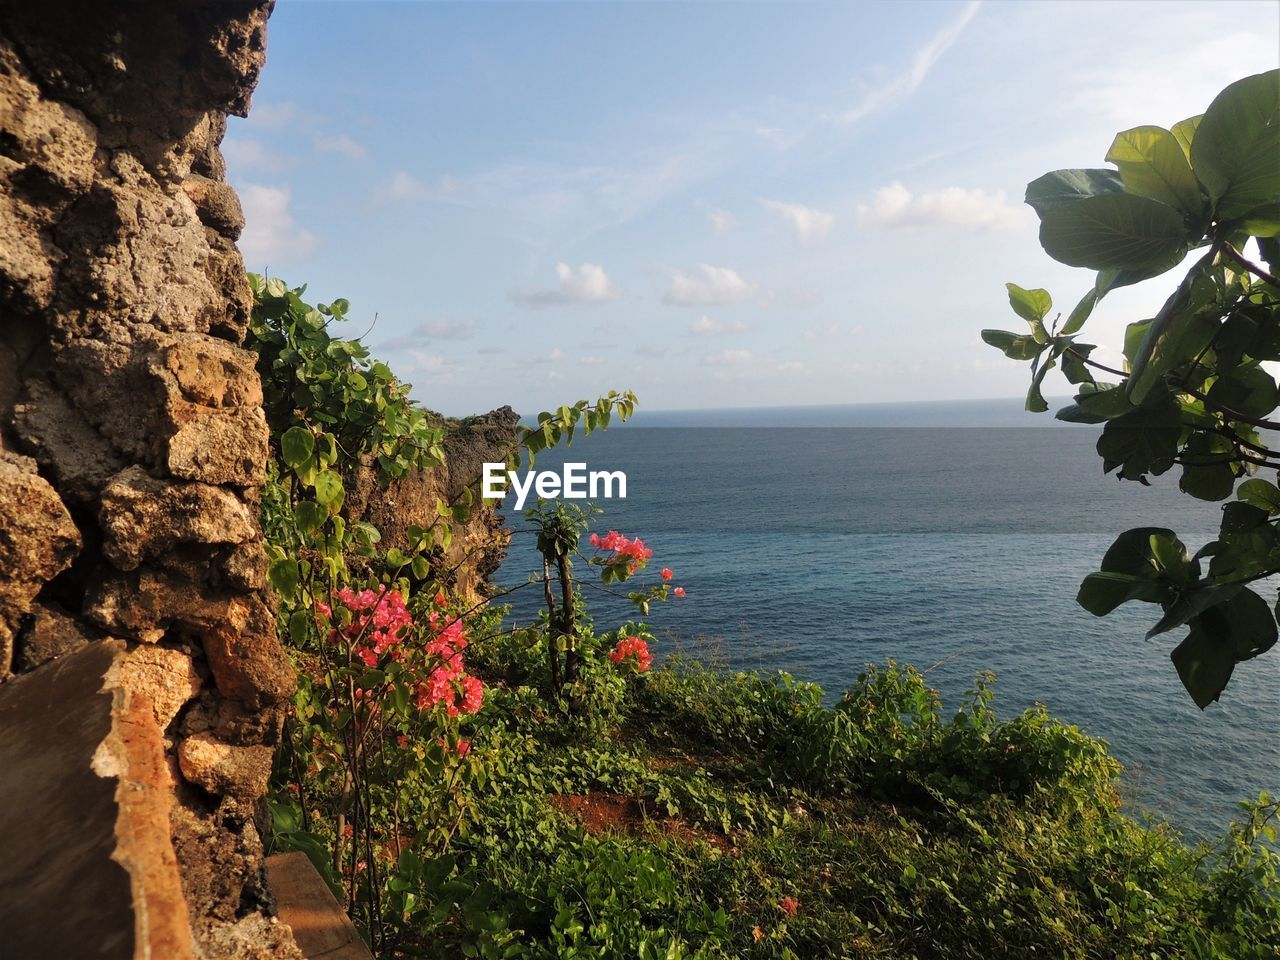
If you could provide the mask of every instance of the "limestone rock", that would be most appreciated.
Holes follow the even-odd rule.
[[[275,620],[270,609],[260,600],[255,598],[248,601],[237,600],[230,605],[225,618],[210,624],[203,635],[204,649],[218,689],[223,696],[258,708],[280,702],[294,694],[296,677],[277,636]]]
[[[242,800],[252,801],[266,794],[272,767],[273,749],[266,746],[236,746],[222,742],[207,734],[199,734],[181,741],[178,752],[179,766],[183,776],[189,781],[214,794],[229,794]]]
[[[96,633],[89,630],[72,616],[56,606],[36,602],[32,606],[26,625],[20,636],[17,667],[22,671],[29,671],[49,661],[71,653],[96,639]]]
[[[54,488],[36,472],[33,460],[0,452],[0,681],[10,673],[15,639],[21,621],[44,584],[68,567],[82,545],[80,533]]]
[[[469,487],[477,499],[471,519],[456,532],[449,550],[437,564],[441,571],[451,571],[453,582],[447,586],[463,595],[477,597],[484,591],[486,578],[496,570],[504,555],[509,536],[493,508],[478,498],[483,462],[503,462],[517,442],[516,426],[519,417],[507,406],[483,415],[448,425],[443,447],[447,458],[444,466],[410,475],[383,488],[378,487],[372,465],[362,468],[347,486],[346,510],[351,519],[369,521],[382,533],[382,547],[408,548],[406,529],[413,524],[426,528],[436,520],[436,499],[451,502]]]
[[[101,494],[100,521],[104,536],[103,550],[108,558],[122,570],[134,570],[145,557],[156,558],[179,543],[240,544],[257,537],[257,525],[250,508],[230,490],[202,483],[173,483],[155,479],[139,466],[132,466],[113,477]]]
[[[190,655],[172,648],[149,646],[138,646],[123,657],[118,676],[118,682],[135,696],[145,697],[160,730],[165,731],[183,706],[198,694],[201,686],[201,678]]]

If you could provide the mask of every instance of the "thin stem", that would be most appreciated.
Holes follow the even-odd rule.
[[[1268,271],[1248,259],[1230,243],[1223,242],[1222,249],[1249,271],[1274,287],[1280,290],[1280,280]]]

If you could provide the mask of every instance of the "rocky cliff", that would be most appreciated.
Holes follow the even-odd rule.
[[[241,348],[251,298],[235,243],[243,220],[218,150],[228,114],[244,115],[263,60],[270,2],[116,3],[18,0],[0,3],[0,770],[0,921],[7,957],[234,958],[300,956],[286,927],[273,918],[255,812],[264,791],[294,674],[279,644],[263,579],[264,557],[256,509],[268,451],[255,359]]]

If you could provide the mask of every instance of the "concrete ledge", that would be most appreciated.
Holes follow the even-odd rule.
[[[296,942],[307,960],[373,960],[372,955],[349,918],[307,856],[300,852],[273,855],[265,860],[269,884],[277,900],[279,919],[291,927]]]

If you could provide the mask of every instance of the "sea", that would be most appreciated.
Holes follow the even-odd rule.
[[[592,529],[641,537],[654,552],[650,573],[669,566],[688,596],[651,609],[657,657],[677,652],[701,656],[726,669],[783,670],[821,685],[832,700],[853,683],[865,664],[894,659],[919,666],[950,708],[958,704],[978,672],[995,671],[996,712],[1008,717],[1034,704],[1106,741],[1124,766],[1124,793],[1134,814],[1172,823],[1191,840],[1219,837],[1238,813],[1238,801],[1280,791],[1280,648],[1238,666],[1220,701],[1201,712],[1185,692],[1168,656],[1180,633],[1143,639],[1159,608],[1135,602],[1097,619],[1075,603],[1077,588],[1119,532],[1137,526],[1169,526],[1194,550],[1214,537],[1222,506],[1181,495],[1173,471],[1146,486],[1105,475],[1095,449],[1098,429],[1025,414],[1018,400],[638,413],[631,421],[537,456],[536,469],[558,471],[565,460],[627,475],[626,499],[601,500]],[[525,583],[540,564],[531,531],[509,496],[503,505],[513,544],[497,578],[517,620],[535,617],[542,591]],[[636,616],[628,602],[587,589],[598,630]]]

